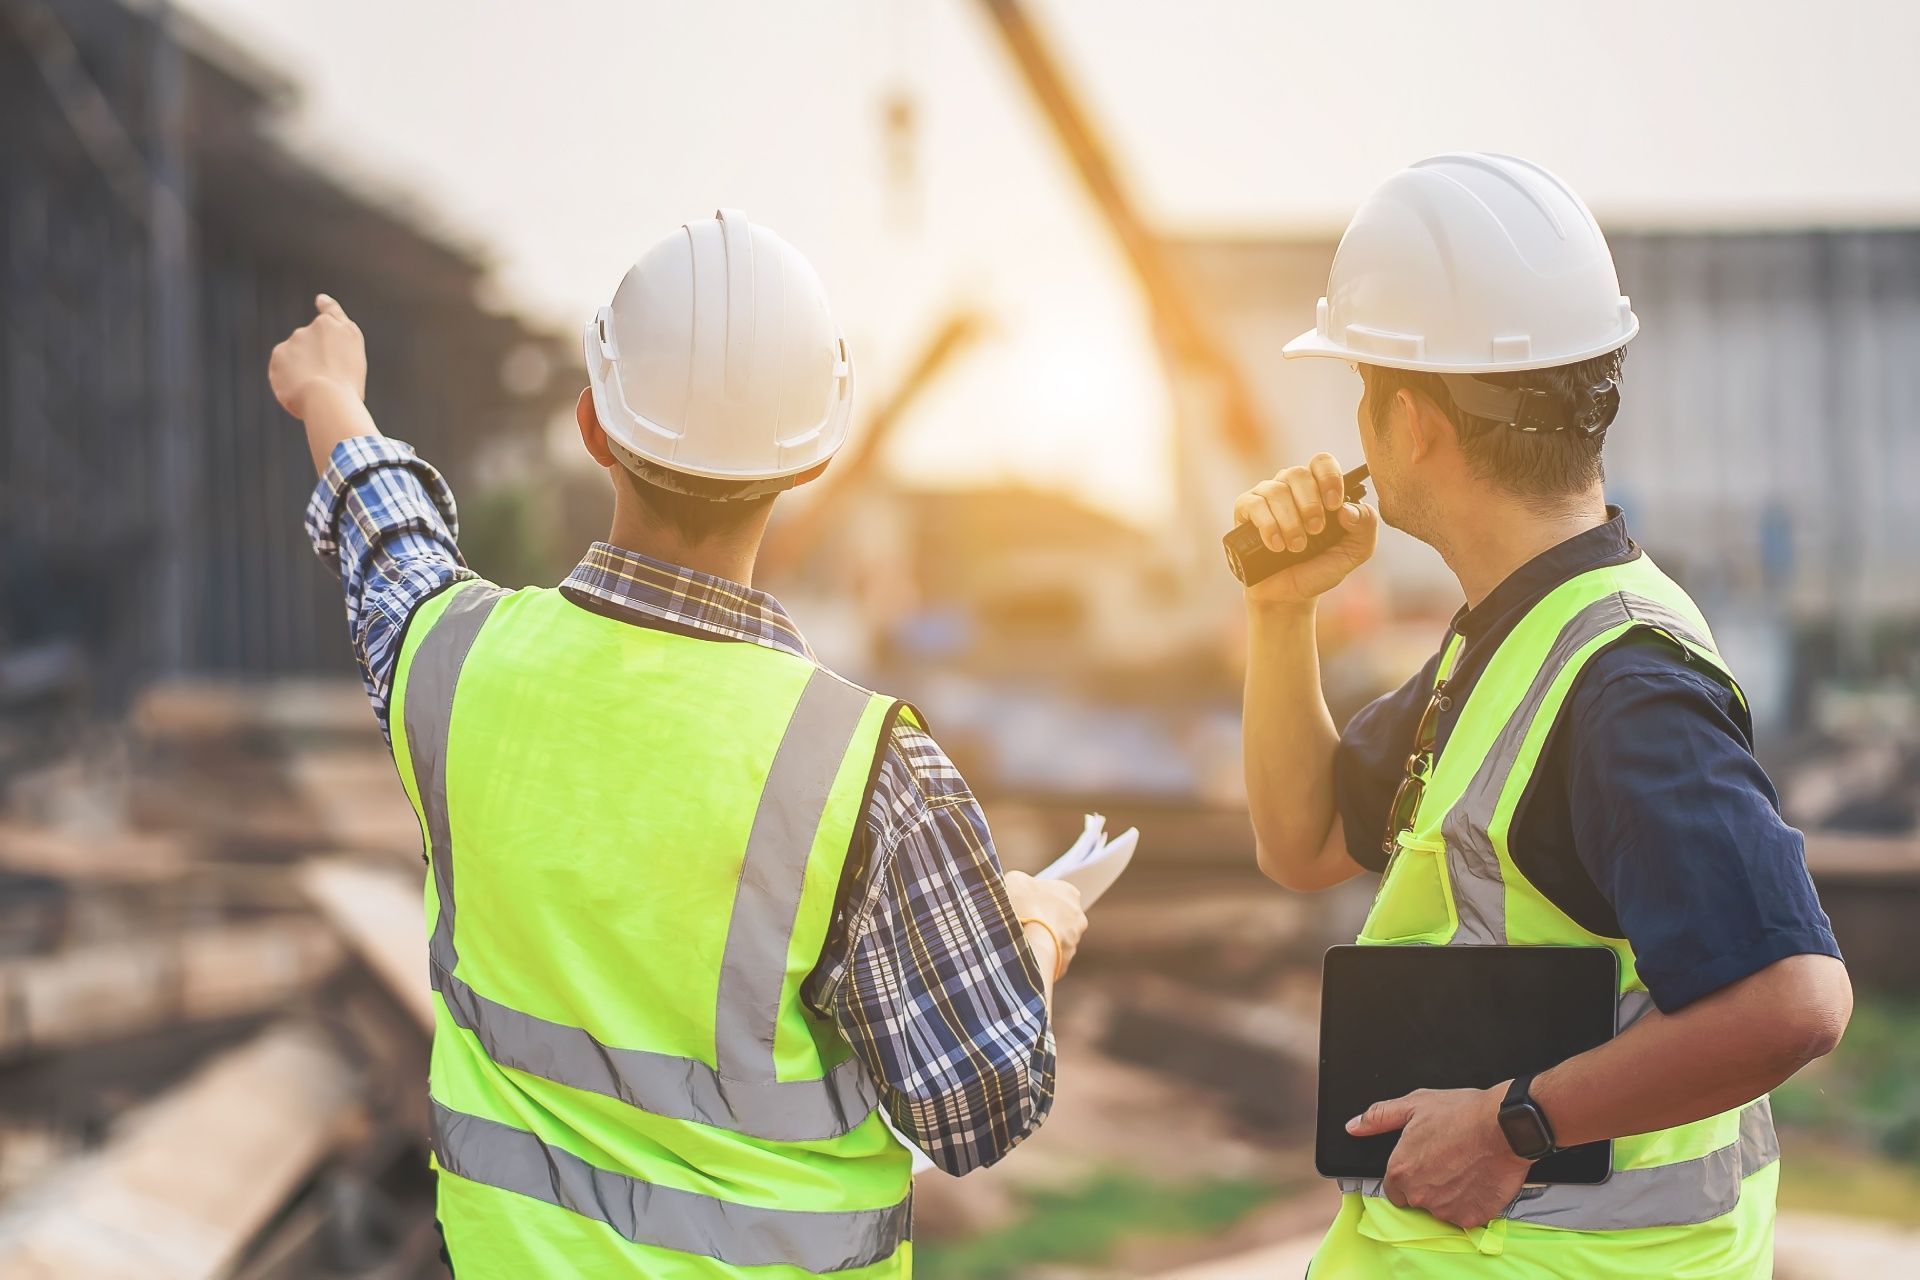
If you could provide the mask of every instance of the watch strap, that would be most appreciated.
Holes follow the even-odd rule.
[[[1547,1144],[1546,1150],[1529,1158],[1538,1159],[1559,1149],[1551,1124],[1537,1100],[1533,1099],[1530,1091],[1535,1075],[1530,1073],[1515,1078],[1510,1084],[1504,1096],[1500,1110],[1502,1116],[1524,1109],[1537,1124]],[[1515,1153],[1524,1157],[1528,1154],[1515,1147]],[[1509,1146],[1513,1147],[1513,1139],[1508,1136]],[[1506,1130],[1503,1124],[1503,1137]]]

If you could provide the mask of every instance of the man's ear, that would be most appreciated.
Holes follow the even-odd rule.
[[[1428,459],[1453,433],[1453,424],[1432,401],[1406,388],[1401,388],[1397,393],[1398,403],[1396,407],[1406,423],[1409,445],[1409,461],[1416,463]]]
[[[583,388],[576,402],[576,417],[585,449],[601,467],[610,469],[616,466],[617,462],[609,447],[605,432],[598,420],[590,388]]]

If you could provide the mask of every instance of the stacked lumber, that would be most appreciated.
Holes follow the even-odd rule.
[[[110,767],[58,760],[0,791],[0,1277],[232,1278],[438,1275],[423,1127],[427,1005],[420,905],[420,834],[363,695],[351,681],[226,684],[196,680],[154,687],[134,706]]]

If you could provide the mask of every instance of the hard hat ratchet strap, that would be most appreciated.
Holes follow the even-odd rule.
[[[1527,434],[1552,433],[1570,429],[1588,437],[1604,432],[1617,414],[1619,400],[1617,382],[1610,378],[1589,389],[1590,402],[1570,416],[1557,407],[1553,393],[1539,388],[1505,387],[1466,374],[1439,374],[1457,408],[1469,415],[1512,427]]]

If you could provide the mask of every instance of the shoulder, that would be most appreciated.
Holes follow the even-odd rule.
[[[886,730],[867,801],[865,827],[869,846],[882,858],[890,857],[897,846],[909,836],[957,821],[971,827],[979,805],[958,768],[906,704],[897,704]],[[977,821],[984,839],[984,816]]]
[[[872,810],[877,814],[883,810],[898,819],[909,818],[934,808],[973,803],[975,799],[959,769],[928,731],[912,717],[896,712],[890,725],[875,783]]]
[[[1627,754],[1635,757],[1682,752],[1696,760],[1702,752],[1750,754],[1752,750],[1752,720],[1739,694],[1717,669],[1695,659],[1674,642],[1656,632],[1637,632],[1594,657],[1580,674],[1570,692],[1564,718],[1576,729],[1573,739],[1575,756]]]

